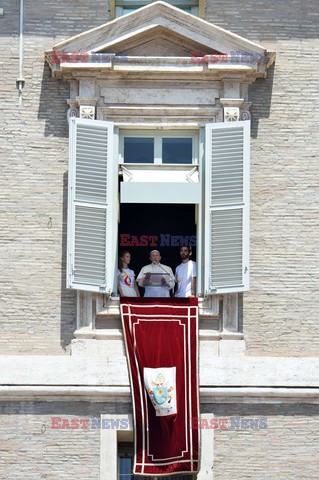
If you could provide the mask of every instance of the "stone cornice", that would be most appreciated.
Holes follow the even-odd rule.
[[[110,357],[104,353],[98,354],[98,340],[90,340],[96,344],[93,350],[97,354],[65,356],[36,356],[16,355],[0,356],[0,385],[6,386],[11,385],[30,386],[34,385],[47,386],[101,386],[124,387],[129,385],[126,356],[121,351],[122,342],[115,343],[117,354],[109,349]],[[254,357],[234,355],[222,357],[200,355],[200,385],[207,387],[232,387],[297,388],[319,388],[319,357],[288,358],[284,357]],[[105,340],[110,345],[114,345],[111,340]]]
[[[67,54],[58,59],[51,52],[46,54],[46,59],[52,69],[52,73],[55,78],[63,78],[67,80],[73,80],[85,77],[94,79],[111,78],[116,74],[121,76],[132,75],[146,79],[151,79],[156,75],[160,78],[165,76],[165,78],[173,78],[177,76],[185,78],[204,79],[208,81],[216,80],[231,79],[238,80],[245,83],[251,83],[257,78],[262,78],[266,76],[266,64],[254,62],[249,64],[237,63],[231,58],[211,64],[210,58],[201,57],[197,58],[191,57],[124,56],[120,57],[113,54],[110,58],[101,56],[98,61],[94,61],[94,55],[87,55],[79,53],[77,58],[73,58],[71,53]]]
[[[105,402],[112,402],[115,400],[122,403],[131,403],[131,394],[130,387],[126,386],[117,387],[103,386],[36,386],[0,386],[0,401],[82,401]],[[319,404],[319,388],[266,388],[258,387],[254,388],[248,387],[200,387],[200,403],[239,403],[252,404],[271,403],[302,403]]]

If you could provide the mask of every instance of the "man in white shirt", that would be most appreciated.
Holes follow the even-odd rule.
[[[197,272],[196,263],[189,259],[192,253],[190,247],[186,246],[182,246],[180,249],[180,255],[183,262],[175,269],[175,276],[177,284],[177,290],[174,297],[185,297],[196,296],[196,280]]]
[[[139,286],[144,287],[145,291],[144,297],[170,297],[170,290],[174,288],[175,282],[174,275],[171,268],[167,266],[160,263],[161,258],[159,250],[154,250],[150,252],[150,258],[151,264],[146,266],[142,268],[136,280]]]

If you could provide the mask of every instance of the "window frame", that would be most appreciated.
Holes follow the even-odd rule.
[[[123,474],[123,476],[120,476],[120,466],[121,458],[126,458],[131,460],[131,466],[133,471],[134,461],[134,441],[128,441],[124,442],[118,441],[117,446],[117,480],[125,480],[126,475],[130,474]],[[196,480],[197,474],[174,473],[171,475],[164,476],[169,480],[174,480],[172,479],[181,480]],[[139,475],[131,473],[130,476],[135,480],[161,480],[163,477],[160,475]]]
[[[100,428],[100,473],[99,480],[118,480],[118,449],[119,443],[130,443],[134,441],[134,434],[133,415],[129,413],[127,414],[100,414],[101,425],[104,419],[110,419],[119,420],[123,419],[128,421],[128,425],[127,429],[111,428]],[[214,466],[214,445],[215,429],[203,429],[201,432],[201,456],[200,469],[197,475],[204,478],[207,472],[211,472]],[[208,423],[216,416],[212,413],[201,413],[201,419],[205,419]]]
[[[176,166],[199,166],[199,130],[178,130],[174,131],[167,129],[163,130],[160,132],[152,130],[146,130],[140,129],[138,130],[120,130],[119,135],[119,165],[128,166],[134,165],[144,167],[158,165],[169,168]],[[192,163],[184,164],[174,163],[176,164],[166,163],[168,164],[162,162],[162,138],[192,138]],[[154,138],[154,163],[124,163],[124,137],[145,138]]]
[[[237,293],[249,290],[249,180],[250,120],[240,122],[232,122],[208,123],[195,134],[194,129],[177,129],[172,131],[167,128],[161,127],[155,135],[160,139],[165,138],[172,138],[184,135],[196,139],[193,143],[196,154],[197,164],[125,164],[131,166],[137,165],[140,170],[150,171],[150,167],[168,171],[189,168],[199,172],[199,184],[200,190],[192,189],[191,193],[195,194],[196,201],[192,201],[191,195],[185,196],[190,191],[180,190],[184,194],[184,201],[162,202],[161,198],[156,203],[193,203],[197,205],[195,221],[197,228],[197,260],[198,264],[197,291],[198,296],[227,293]],[[110,261],[105,261],[105,284],[95,283],[90,280],[92,276],[90,271],[86,280],[82,280],[80,284],[73,281],[75,241],[76,234],[74,210],[73,206],[82,201],[75,194],[75,186],[78,141],[81,141],[81,134],[78,140],[77,131],[72,124],[86,125],[91,127],[94,135],[94,129],[100,127],[113,129],[113,136],[109,140],[109,157],[104,160],[110,165],[107,177],[110,186],[107,190],[108,201],[103,205],[92,200],[89,204],[90,208],[109,208],[107,228],[101,233],[100,237],[105,236],[105,245],[110,244],[111,248],[105,248],[105,252],[114,250],[117,254],[118,231],[114,223],[119,221],[118,210],[118,181],[121,168],[120,159],[118,148],[120,141],[119,129],[111,122],[71,118],[69,152],[68,213],[67,288],[94,292],[111,294],[117,292],[116,273],[116,261],[117,255]],[[211,151],[210,141],[205,132],[221,129],[226,130],[234,128],[234,133],[237,129],[242,125],[243,137],[243,157],[242,161],[243,175],[243,200],[223,206],[225,202],[217,205],[210,202],[211,198],[209,186],[212,166],[210,161]],[[238,280],[225,284],[216,282],[210,283],[210,266],[211,250],[208,243],[213,239],[210,233],[212,227],[210,223],[207,229],[208,212],[239,209],[243,211],[242,219],[242,262],[242,280],[239,285]],[[223,255],[229,257],[228,251],[233,243],[233,231],[228,219],[217,232],[218,242],[222,245]],[[145,130],[133,128],[121,130],[122,135],[143,136],[147,135],[154,137],[154,130]],[[230,178],[229,184],[233,190],[238,190],[238,178]],[[230,240],[224,249],[224,244],[220,242],[220,232]],[[223,157],[234,146],[228,142],[226,152],[222,151]],[[224,177],[218,174],[220,182],[219,190],[224,183]],[[81,253],[87,265],[90,260],[89,256],[85,257],[86,252]],[[85,142],[85,148],[91,145],[94,139]],[[84,232],[78,234],[83,236],[88,229],[85,225]],[[239,175],[237,166],[235,172],[235,177]],[[217,255],[218,262],[223,257]],[[138,180],[135,184],[135,191],[138,186]],[[237,257],[235,265],[240,264]],[[91,249],[92,243],[88,235],[89,241]],[[218,144],[225,149],[224,144]],[[223,197],[228,192],[222,192]],[[228,264],[232,258],[227,258]],[[218,156],[216,166],[220,160]],[[235,147],[239,148],[235,141]],[[88,202],[84,202],[85,208]]]
[[[117,0],[110,0],[110,14],[111,20],[123,16],[123,5],[119,5],[116,3],[121,3],[125,3],[125,0],[121,0],[117,2]],[[191,14],[199,17],[200,18],[205,18],[206,0],[198,0],[195,5],[190,5],[191,9]],[[136,10],[153,2],[154,0],[149,1],[145,0],[135,0],[137,1],[128,2],[128,5],[132,4],[138,5]],[[184,1],[174,0],[170,3],[178,8],[178,3],[184,6],[185,4],[190,3],[190,4],[195,2],[187,2],[187,0]]]
[[[146,170],[151,167],[157,166],[158,168],[170,170],[177,168],[183,168],[183,166],[192,167],[197,167],[200,177],[200,179],[203,172],[205,160],[204,153],[205,128],[191,129],[178,129],[174,130],[166,128],[160,131],[156,130],[136,129],[119,129],[118,134],[118,143],[119,173],[122,166],[130,167],[138,166],[142,169]],[[148,137],[169,138],[180,137],[193,139],[192,145],[193,151],[193,164],[171,164],[155,163],[124,163],[124,136],[138,137],[143,138]],[[197,268],[196,293],[199,297],[203,295],[204,278],[203,274],[202,253],[205,249],[204,243],[205,237],[203,230],[204,226],[203,211],[204,213],[203,195],[201,192],[201,199],[199,203],[195,205],[195,219],[197,243],[196,242],[197,260],[196,258]],[[154,143],[154,161],[155,159],[155,141]],[[204,176],[203,179],[200,184],[204,185]],[[119,202],[121,201],[119,194]]]

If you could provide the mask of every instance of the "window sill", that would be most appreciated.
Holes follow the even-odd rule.
[[[199,315],[200,319],[207,318],[212,318],[219,319],[219,303],[220,297],[217,295],[213,296],[205,297],[198,297],[199,311]],[[107,304],[97,313],[97,317],[120,317],[120,310],[119,306],[120,302],[120,296],[115,297],[111,297],[110,300],[107,300]]]
[[[123,333],[121,328],[92,328],[90,326],[86,327],[79,329],[74,332],[74,337],[77,339],[84,339],[107,340],[123,340]],[[222,332],[215,330],[199,329],[199,340],[203,341],[238,340],[244,340],[244,334],[239,332]]]

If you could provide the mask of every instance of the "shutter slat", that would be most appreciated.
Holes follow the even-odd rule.
[[[235,128],[234,132],[230,132],[228,129],[212,130],[211,171],[212,206],[222,203],[225,204],[234,204],[243,201],[243,147],[243,135],[240,129]],[[236,154],[236,160],[232,157]]]
[[[223,220],[223,226],[229,220],[229,229],[220,228],[220,215],[216,215],[213,211],[211,216],[212,248],[212,256],[211,267],[212,265],[211,279],[212,285],[218,286],[223,284],[227,266],[229,263],[231,268],[229,274],[232,273],[234,283],[242,282],[242,254],[238,255],[237,251],[242,249],[242,209],[235,210],[228,210],[224,211]],[[219,244],[223,245],[223,250],[218,250]],[[222,265],[220,269],[216,268],[218,264]],[[234,225],[233,221],[234,217],[236,220],[236,225]]]
[[[208,259],[208,271],[205,276],[206,291],[222,293],[232,291],[243,291],[248,289],[248,278],[246,274],[247,260],[248,256],[247,229],[248,188],[247,167],[249,159],[249,150],[247,144],[247,138],[249,141],[249,122],[236,122],[232,123],[212,124],[206,126],[206,217],[210,224],[205,227],[209,233],[206,239],[205,249]]]
[[[113,153],[112,148],[113,125],[108,122],[102,122],[93,120],[71,119],[70,126],[70,162],[69,185],[68,236],[68,287],[99,292],[113,289],[113,274],[111,270],[112,254],[115,250],[111,242],[112,236],[108,229],[116,220],[113,212],[112,201],[116,201],[117,186],[111,176],[113,169]]]
[[[75,249],[74,278],[75,282],[83,282],[84,275],[93,282],[99,285],[106,283],[106,273],[105,269],[106,253],[106,210],[93,207],[84,207],[76,204],[75,209]],[[92,225],[92,219],[99,221]],[[85,260],[89,255],[91,262]]]
[[[88,124],[85,128],[78,126],[76,133],[76,168],[75,191],[75,199],[90,202],[107,203],[107,177],[108,171],[107,167],[108,149],[108,128],[97,128],[93,121],[92,126]]]

